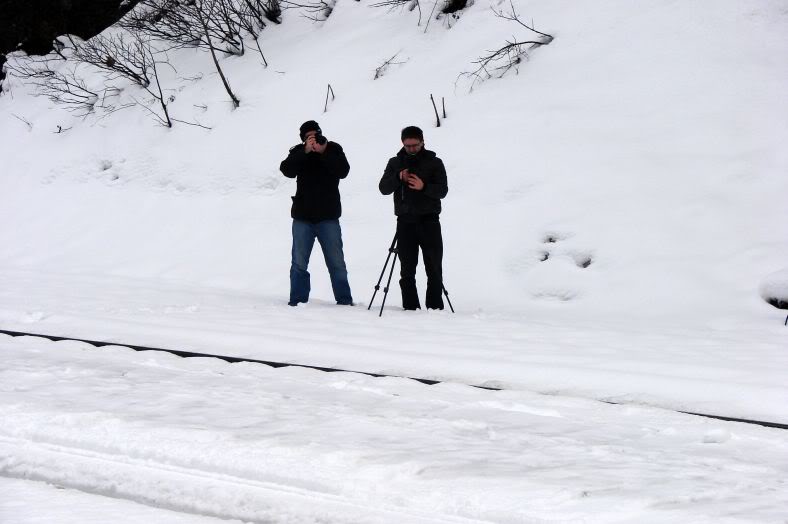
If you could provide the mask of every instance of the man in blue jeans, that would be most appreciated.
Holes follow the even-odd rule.
[[[297,187],[291,210],[293,243],[290,276],[290,296],[288,304],[292,306],[308,302],[310,290],[310,275],[307,269],[315,238],[320,243],[329,273],[336,302],[341,305],[353,305],[344,258],[340,224],[341,208],[339,181],[347,176],[350,168],[342,148],[338,143],[325,139],[317,122],[310,120],[301,125],[299,134],[302,142],[290,148],[288,156],[280,165],[281,172],[288,178],[296,178]]]

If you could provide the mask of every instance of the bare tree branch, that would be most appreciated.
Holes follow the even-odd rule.
[[[547,39],[540,45],[547,45],[553,40],[553,36],[539,31],[534,28],[533,25],[529,26],[521,21],[517,13],[512,0],[510,0],[510,12],[505,12],[500,8],[497,12],[493,7],[492,10],[498,17],[511,21],[513,21],[525,28],[531,31],[541,35]]]
[[[399,54],[399,51],[397,53],[384,62],[380,66],[376,68],[375,73],[373,79],[374,80],[378,79],[382,77],[388,72],[388,68],[392,65],[400,65],[406,62],[396,62],[394,61]]]
[[[233,92],[216,56],[216,51],[228,54],[239,55],[244,53],[245,46],[241,33],[244,27],[242,20],[243,11],[234,0],[188,0],[184,2],[176,0],[141,0],[134,10],[122,21],[122,25],[134,32],[143,32],[153,38],[168,42],[174,47],[200,47],[208,50],[225,89],[231,98],[234,108],[239,107],[240,101]]]
[[[283,9],[301,9],[304,11],[303,16],[316,22],[323,22],[329,17],[335,6],[337,0],[310,0],[306,3],[289,0],[282,0],[281,5]]]
[[[64,105],[69,111],[83,111],[83,116],[92,112],[99,99],[99,93],[88,88],[84,81],[76,73],[77,65],[64,72],[52,69],[48,60],[38,60],[30,58],[18,58],[12,63],[8,62],[7,69],[9,74],[19,79],[24,83],[36,87],[35,96],[45,96],[53,102]]]
[[[100,69],[129,79],[133,82],[144,87],[149,86],[151,82],[149,71],[152,66],[153,57],[145,48],[150,46],[150,42],[144,42],[138,33],[132,34],[131,41],[123,33],[108,36],[98,35],[79,45],[75,48],[74,59],[90,64]]]
[[[264,18],[266,17],[264,10],[265,8],[259,0],[246,0],[239,8],[238,15],[241,27],[252,37],[263,61],[264,68],[268,66],[267,61],[259,43],[260,33],[265,26]]]
[[[436,118],[436,127],[441,127],[441,123],[440,118],[435,102],[434,98],[432,94],[430,94],[430,99],[432,103],[434,110]]]
[[[121,20],[120,25],[133,32],[143,32],[151,37],[167,42],[175,48],[186,47],[199,47],[232,55],[243,54],[243,44],[240,32],[240,24],[230,8],[231,0],[190,0],[185,2],[176,0],[141,0],[132,12]]]
[[[233,104],[233,108],[239,107],[240,101],[235,95],[231,89],[216,56],[215,49],[211,42],[210,28],[207,21],[212,17],[214,4],[217,0],[196,0],[195,2],[198,6],[197,13],[199,21],[205,33],[205,37],[215,66],[220,76],[224,86],[231,99]]]
[[[528,51],[552,42],[554,38],[550,35],[539,31],[521,21],[511,0],[510,1],[511,11],[507,12],[493,10],[496,16],[509,21],[513,21],[532,32],[537,33],[541,37],[537,40],[518,40],[513,36],[511,40],[506,40],[503,46],[495,50],[488,51],[486,55],[480,57],[471,63],[478,65],[475,70],[463,72],[458,75],[457,82],[461,78],[470,79],[469,91],[472,91],[477,84],[493,77],[502,78],[510,69],[516,69],[525,60],[529,58]]]
[[[408,11],[412,11],[417,8],[419,13],[417,25],[421,25],[422,14],[420,2],[419,0],[381,0],[370,5],[370,7],[385,7],[390,9],[388,10],[393,10],[399,8],[407,9]]]
[[[157,91],[153,92],[147,85],[145,88],[159,103],[165,116],[164,120],[166,123],[167,127],[172,127],[172,121],[170,117],[167,105],[168,105],[164,98],[160,81],[159,79],[157,63],[151,54],[152,61],[151,61],[155,79],[156,81],[156,87]],[[148,52],[150,53],[150,48],[148,48]]]
[[[203,125],[195,120],[195,122],[190,122],[173,118],[173,121],[202,128],[207,130],[211,130],[213,128]]]
[[[327,112],[327,108],[329,100],[329,94],[330,94],[332,102],[335,98],[334,92],[332,87],[329,83],[327,87],[326,99],[324,109],[324,113]]]
[[[425,26],[424,33],[428,32],[427,31],[433,16],[436,6],[437,8],[438,0],[435,0],[431,11],[426,24]]]
[[[13,116],[20,121],[27,125],[28,129],[28,131],[32,131],[33,127],[32,123],[26,119],[17,115],[12,113],[12,117]]]

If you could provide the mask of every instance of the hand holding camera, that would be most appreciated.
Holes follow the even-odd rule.
[[[424,182],[416,174],[412,173],[406,168],[400,171],[400,180],[407,184],[409,188],[419,191],[424,188]]]
[[[305,144],[305,152],[307,153],[314,152],[322,154],[325,150],[327,146],[327,139],[322,134],[316,133],[311,133],[306,137]]]
[[[408,177],[407,182],[410,188],[420,192],[424,187],[424,183],[421,178],[416,175],[411,173]]]

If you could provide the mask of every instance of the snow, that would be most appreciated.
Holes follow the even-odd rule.
[[[15,304],[16,309],[0,307],[0,313],[15,330],[197,352],[423,378],[659,406],[682,410],[785,423],[788,394],[784,378],[788,363],[783,344],[742,325],[710,330],[706,327],[636,327],[576,321],[558,311],[554,319],[534,320],[518,312],[493,311],[425,312],[416,316],[399,310],[399,296],[391,297],[382,319],[363,305],[348,309],[335,306],[330,294],[297,308],[283,307],[287,295],[266,297],[198,286],[96,276],[50,275],[14,272],[0,274],[0,304]],[[767,328],[776,336],[784,336],[782,317]],[[366,295],[367,301],[373,292],[371,283]]]
[[[767,275],[762,281],[760,289],[762,298],[767,301],[781,302],[788,305],[788,268],[786,268]]]
[[[594,521],[639,522],[765,522],[778,519],[788,503],[788,443],[782,430],[715,421],[648,407],[621,406],[523,391],[488,391],[455,384],[428,386],[409,380],[246,364],[229,364],[213,359],[182,359],[168,354],[132,351],[124,348],[98,349],[79,342],[51,342],[37,338],[0,336],[5,362],[1,375],[0,471],[2,476],[32,479],[181,512],[259,522],[528,522],[578,519],[593,515]]]
[[[487,2],[475,2],[455,21],[417,25],[418,11],[376,9],[352,0],[340,0],[327,21],[317,24],[286,10],[283,25],[266,27],[259,41],[271,66],[264,69],[253,52],[221,61],[242,105],[234,111],[205,51],[173,49],[162,72],[174,117],[211,127],[160,127],[139,107],[79,117],[30,94],[33,89],[7,77],[0,105],[0,329],[443,380],[430,388],[411,381],[195,360],[69,343],[0,337],[0,494],[0,508],[10,519],[90,522],[90,514],[63,513],[65,500],[85,508],[107,503],[129,516],[172,509],[202,519],[357,522],[585,520],[603,522],[780,522],[786,519],[785,432],[678,415],[679,410],[788,423],[784,314],[766,301],[784,290],[788,231],[788,97],[788,12],[780,0],[685,2],[599,0],[583,8],[565,0],[514,2],[521,16],[556,38],[507,76],[470,87],[458,74],[473,69],[472,60],[525,30],[494,16]],[[447,167],[449,186],[443,214],[445,284],[456,311],[402,313],[396,282],[382,318],[366,308],[395,230],[391,201],[376,190],[385,161],[399,149],[399,129],[417,124]],[[296,186],[277,171],[302,122],[314,118],[347,152],[352,172],[341,184],[343,238],[356,308],[336,308],[321,255],[312,256],[313,295],[308,305],[286,308],[290,246],[289,200]],[[429,94],[446,101],[448,116],[436,129]],[[138,87],[118,83],[123,89],[110,105],[145,97]],[[375,69],[397,52],[400,63],[373,81]],[[506,388],[498,393],[467,387],[467,383]],[[102,77],[85,70],[90,86],[103,85]],[[323,110],[328,83],[338,96]],[[149,519],[176,522],[176,513]]]
[[[136,524],[143,522],[175,524],[216,524],[241,523],[236,520],[232,521],[181,513],[155,508],[137,503],[115,499],[42,483],[37,483],[4,477],[0,477],[0,490],[4,495],[0,500],[0,518],[4,522],[12,522],[16,524],[44,524],[52,522],[54,517],[60,523],[101,524],[106,523],[110,515],[112,521],[121,524]]]

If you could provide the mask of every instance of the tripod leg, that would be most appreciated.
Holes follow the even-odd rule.
[[[452,312],[453,313],[455,313],[451,302],[449,298],[449,295],[445,287],[445,286],[442,285],[443,292],[447,301]]]
[[[380,310],[379,317],[382,317],[383,309],[385,304],[391,281],[395,266],[396,266],[397,256],[396,251],[391,267],[387,283],[384,289],[384,294],[383,299]]]
[[[392,253],[396,253],[396,248],[397,236],[395,232],[395,235],[390,246],[388,254],[384,265],[376,285],[374,287],[374,291],[371,299],[368,306],[368,310],[370,310],[375,298],[377,293],[380,288],[380,284],[384,275],[390,259]]]
[[[374,287],[374,291],[368,306],[368,310],[370,310],[376,296],[376,295],[380,288],[380,284],[382,280],[384,274],[389,263],[391,252],[389,252],[378,280],[376,285]]]

